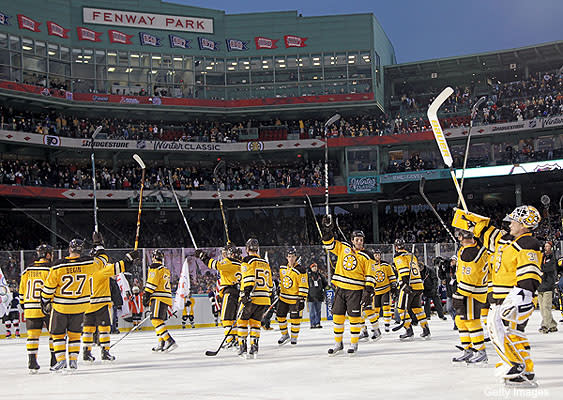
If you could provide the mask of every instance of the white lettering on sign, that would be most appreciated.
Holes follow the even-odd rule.
[[[102,9],[83,7],[83,22],[91,24],[112,25],[154,29],[192,32],[203,33],[214,33],[213,19],[187,16],[178,16],[127,11],[123,10],[118,10]]]

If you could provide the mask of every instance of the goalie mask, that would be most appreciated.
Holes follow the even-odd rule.
[[[152,253],[152,258],[157,261],[162,262],[163,262],[164,258],[164,252],[160,249],[154,249]]]
[[[399,238],[395,240],[394,244],[397,249],[404,249],[405,247],[405,240],[400,238]]]
[[[541,216],[539,212],[535,207],[531,206],[520,206],[516,208],[502,220],[507,222],[514,221],[519,223],[523,225],[524,227],[532,230],[537,228],[541,220]]]

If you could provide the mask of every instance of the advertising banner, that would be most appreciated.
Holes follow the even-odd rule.
[[[377,176],[354,176],[352,177],[348,177],[348,193],[352,194],[365,193],[380,193],[380,187],[379,180]]]

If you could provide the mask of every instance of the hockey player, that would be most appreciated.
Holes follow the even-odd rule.
[[[475,237],[479,238],[488,250],[494,252],[494,259],[492,267],[492,277],[493,291],[491,309],[488,321],[488,328],[491,339],[505,367],[504,378],[506,385],[529,386],[537,386],[533,362],[530,356],[530,346],[524,329],[534,309],[533,297],[540,283],[542,274],[540,266],[542,261],[541,246],[538,240],[532,235],[532,231],[537,228],[541,220],[540,214],[535,207],[526,205],[517,207],[505,217],[504,221],[510,222],[510,236],[505,236],[503,231],[491,225],[489,218],[461,210],[456,210],[452,224],[456,228],[472,231]]]
[[[481,322],[481,311],[485,304],[487,295],[488,267],[488,253],[485,248],[479,245],[471,232],[457,229],[455,233],[456,237],[460,242],[461,246],[457,253],[458,261],[456,276],[458,284],[456,292],[453,296],[453,306],[456,312],[455,320],[461,341],[462,354],[451,359],[454,364],[464,363],[471,365],[486,364],[488,359],[485,347],[483,329]]]
[[[414,333],[411,325],[412,323],[408,310],[411,309],[423,330],[421,337],[425,339],[430,339],[430,331],[424,310],[421,304],[421,298],[423,290],[423,284],[416,256],[408,252],[405,248],[405,243],[403,239],[396,239],[394,244],[396,253],[393,261],[397,270],[400,289],[397,306],[400,317],[402,321],[402,325],[406,330],[404,334],[400,335],[400,340],[410,340],[414,339]],[[397,331],[400,326],[392,329]]]
[[[159,339],[158,343],[152,350],[156,352],[169,352],[174,350],[178,346],[167,330],[164,322],[168,316],[168,307],[172,307],[172,300],[170,280],[170,271],[163,265],[164,257],[164,252],[159,249],[155,249],[152,253],[152,263],[149,268],[148,275],[144,290],[143,305],[150,308],[151,322]]]
[[[206,253],[200,250],[196,250],[195,256],[201,259],[206,266],[219,272],[219,294],[222,299],[221,314],[222,324],[226,335],[236,321],[239,296],[239,285],[241,278],[241,251],[233,243],[228,243],[223,250],[225,254],[222,260],[218,261],[209,257]],[[236,343],[237,332],[235,328],[232,328],[230,337],[226,340],[226,346],[230,347]]]
[[[259,244],[258,240],[254,238],[249,238],[246,243],[246,248],[248,255],[242,260],[241,271],[242,276],[241,289],[241,302],[244,307],[237,323],[239,342],[239,356],[244,357],[248,356],[256,358],[258,353],[261,324],[261,320],[264,313],[270,304],[270,292],[272,288],[272,276],[270,266],[267,261],[259,256]],[[250,348],[247,355],[247,338],[249,325],[251,341]]]
[[[84,314],[82,334],[83,350],[83,360],[89,362],[94,362],[95,359],[91,352],[94,338],[94,333],[98,330],[102,361],[114,361],[115,357],[109,353],[110,346],[111,314],[112,303],[111,299],[110,282],[110,278],[125,271],[125,261],[120,261],[113,264],[114,268],[94,268],[90,277],[89,283],[92,291],[89,304]],[[92,237],[94,247],[91,252],[91,256],[95,257],[104,253],[104,248],[102,235],[98,232],[94,232]],[[134,252],[129,255],[134,259],[138,258],[138,252]]]
[[[24,309],[24,316],[26,321],[27,337],[28,369],[31,374],[37,373],[40,367],[37,361],[37,356],[39,345],[39,337],[44,326],[48,331],[49,325],[49,316],[44,314],[41,308],[41,291],[49,272],[53,257],[53,248],[49,245],[44,244],[37,247],[36,251],[37,255],[37,260],[33,264],[26,268],[22,274],[20,282],[20,302]],[[51,366],[54,366],[56,362],[52,339],[49,337],[49,345],[51,352]]]
[[[280,291],[279,300],[277,306],[276,314],[281,334],[278,344],[282,345],[286,343],[290,340],[288,333],[287,314],[290,313],[291,334],[291,344],[296,346],[300,328],[301,318],[308,292],[308,278],[306,269],[298,263],[295,246],[287,250],[287,265],[280,266]]]
[[[182,311],[182,329],[185,329],[186,324],[188,320],[192,329],[196,328],[195,327],[194,316],[194,311],[195,303],[191,289],[186,297],[184,307]]]
[[[91,287],[90,278],[94,272],[104,268],[113,271],[116,267],[111,264],[106,265],[108,258],[103,252],[97,253],[93,257],[81,256],[84,244],[82,239],[73,239],[69,244],[69,255],[55,262],[49,272],[41,293],[41,302],[43,313],[51,315],[50,324],[50,330],[53,340],[57,362],[50,370],[54,372],[60,372],[67,367],[66,354],[68,338],[69,367],[72,371],[77,369],[77,360],[80,347],[81,326],[83,321],[83,316],[90,303]],[[136,257],[135,252],[127,254],[123,262],[130,263]]]
[[[12,298],[8,306],[6,313],[3,318],[4,323],[6,331],[6,339],[12,338],[12,327],[14,330],[14,334],[15,338],[20,338],[20,331],[19,327],[20,319],[20,298],[16,283],[11,281],[9,288],[11,292]]]
[[[343,338],[345,318],[347,314],[350,322],[351,342],[348,354],[353,355],[357,353],[359,337],[362,325],[361,308],[371,304],[374,291],[374,279],[371,273],[370,256],[363,250],[364,232],[357,230],[353,231],[351,237],[351,244],[335,240],[333,233],[334,224],[332,216],[326,214],[322,221],[322,240],[324,247],[338,257],[331,283],[335,286],[334,303],[332,308],[334,328],[335,345],[327,351],[330,356],[337,354],[343,350]]]
[[[365,319],[369,320],[372,327],[372,331],[371,340],[379,340],[381,337],[381,331],[379,327],[379,320],[381,309],[383,309],[383,315],[386,332],[389,331],[391,317],[390,294],[398,291],[397,286],[397,282],[395,274],[390,264],[381,259],[381,250],[375,249],[373,253],[373,258],[371,262],[372,275],[375,281],[374,294],[373,301],[369,306],[364,308],[364,313]],[[364,325],[365,334],[367,337],[367,329]]]
[[[142,294],[138,286],[133,286],[131,290],[132,290],[132,294],[129,298],[129,307],[131,311],[133,327],[137,326],[141,322],[144,311],[144,308],[142,302]]]

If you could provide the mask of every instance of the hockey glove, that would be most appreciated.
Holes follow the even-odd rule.
[[[466,211],[459,209],[455,209],[454,217],[451,225],[456,228],[472,232],[476,237],[479,237],[483,231],[490,223],[490,218],[485,217]]]
[[[534,309],[533,299],[533,295],[531,291],[518,287],[513,287],[500,306],[500,314],[502,319],[506,321],[521,324],[527,321]]]
[[[207,266],[210,259],[210,257],[203,251],[198,249],[198,250],[195,251],[195,257],[199,258]]]
[[[101,233],[94,231],[92,234],[92,243],[94,247],[101,246],[103,247],[104,245],[103,237]]]
[[[50,299],[41,298],[41,309],[42,311],[46,316],[50,316],[52,309],[52,304]]]
[[[322,239],[323,241],[327,241],[333,238],[334,222],[334,221],[331,214],[323,216],[321,224]]]
[[[252,299],[251,294],[252,288],[250,287],[246,287],[244,290],[244,291],[243,295],[240,302],[246,306],[251,303]]]
[[[148,307],[150,303],[150,299],[151,297],[150,293],[146,292],[144,292],[143,295],[143,305],[144,307]]]
[[[396,298],[398,296],[399,292],[398,288],[397,288],[396,284],[392,284],[391,287],[391,293],[392,297]]]
[[[192,303],[191,302],[189,299],[186,299],[185,303],[185,307],[190,307]]]
[[[95,247],[91,249],[90,254],[91,257],[94,257],[99,256],[105,253],[105,249],[103,245],[96,245]]]
[[[374,289],[370,286],[366,286],[362,292],[361,305],[363,308],[367,308],[371,306],[372,302],[372,297],[374,293]]]
[[[300,298],[298,301],[298,311],[303,311],[305,307],[305,302],[304,298]]]
[[[139,259],[140,257],[140,252],[137,250],[136,250],[126,253],[125,257],[128,262],[131,263]]]

